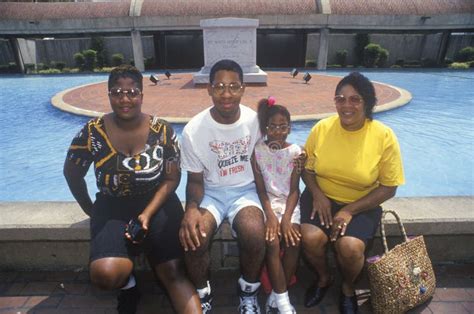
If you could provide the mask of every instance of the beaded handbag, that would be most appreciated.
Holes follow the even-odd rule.
[[[384,210],[382,216],[382,220],[387,213],[394,215],[396,219],[404,240],[402,243],[389,250],[388,249],[383,220],[380,221],[381,234],[385,251],[384,255],[375,261],[374,258],[368,259],[368,272],[371,294],[371,301],[374,313],[403,313],[414,307],[423,303],[433,296],[436,285],[435,277],[430,259],[427,252],[423,236],[419,236],[408,239],[403,225],[397,213],[390,210]]]

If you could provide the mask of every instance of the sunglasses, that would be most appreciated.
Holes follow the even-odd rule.
[[[126,97],[131,100],[136,98],[140,96],[141,94],[141,90],[138,88],[132,88],[128,90],[126,90],[124,89],[115,87],[110,89],[108,94],[112,97],[117,98],[122,98],[124,95],[128,96]]]
[[[342,105],[346,103],[347,100],[351,105],[359,105],[363,103],[363,99],[361,96],[357,95],[352,95],[346,98],[344,95],[336,95],[334,98],[335,104],[338,105]]]
[[[290,129],[290,125],[286,124],[279,125],[271,124],[266,127],[267,131],[269,131],[273,132],[277,130],[281,130],[282,132],[286,132]]]
[[[234,82],[229,84],[220,83],[211,85],[212,90],[214,94],[221,95],[223,95],[227,89],[229,90],[230,94],[235,95],[236,95],[241,91],[243,87],[241,83]]]

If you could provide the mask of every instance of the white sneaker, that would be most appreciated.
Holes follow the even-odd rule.
[[[278,313],[285,314],[296,314],[296,310],[295,309],[291,304],[287,304],[282,308],[278,308]]]
[[[203,314],[210,314],[212,311],[212,302],[213,298],[212,294],[207,294],[202,298],[200,298],[201,305],[202,311]]]
[[[270,293],[270,294],[267,299],[265,307],[265,313],[268,314],[274,314],[278,313],[278,310],[275,298],[273,293]]]
[[[241,290],[240,285],[238,285],[238,293],[240,301],[240,306],[239,304],[238,310],[240,314],[260,314],[260,308],[258,302],[258,297],[257,299],[259,289],[253,292],[246,292]]]

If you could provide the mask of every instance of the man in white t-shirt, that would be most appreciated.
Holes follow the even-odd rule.
[[[188,172],[186,191],[186,211],[182,222],[179,236],[185,251],[185,259],[190,277],[195,284],[201,300],[203,312],[210,313],[212,305],[212,295],[209,280],[210,258],[210,244],[214,234],[224,219],[228,219],[232,227],[233,235],[237,237],[240,253],[241,276],[238,282],[238,288],[240,300],[239,313],[260,313],[257,296],[260,285],[259,276],[265,253],[264,216],[256,190],[250,159],[256,143],[261,136],[256,111],[239,104],[245,89],[242,68],[233,60],[220,60],[211,68],[208,92],[214,104],[192,118],[183,130],[181,143],[182,163],[182,170]]]

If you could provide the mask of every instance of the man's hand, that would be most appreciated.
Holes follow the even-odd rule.
[[[201,245],[200,241],[200,237],[205,237],[207,236],[205,232],[202,228],[203,227],[202,220],[202,215],[198,208],[192,208],[191,209],[187,209],[184,215],[179,232],[180,241],[185,251],[191,250],[194,251]]]
[[[277,218],[274,213],[272,213],[268,215],[265,228],[265,240],[271,242],[276,238],[278,239],[279,233],[279,223]]]

